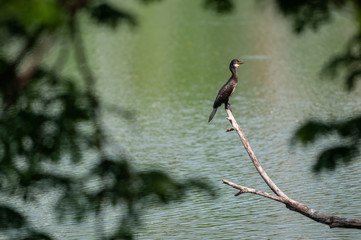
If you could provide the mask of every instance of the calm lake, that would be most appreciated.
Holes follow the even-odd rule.
[[[124,150],[132,157],[134,167],[140,169],[155,168],[165,170],[176,178],[197,177],[206,180],[217,189],[218,196],[215,200],[198,191],[190,192],[185,201],[164,206],[155,205],[143,210],[143,225],[137,230],[136,239],[361,239],[361,230],[331,229],[287,209],[280,203],[254,195],[233,196],[238,192],[220,181],[224,179],[249,187],[270,192],[255,169],[235,132],[226,133],[225,129],[230,127],[223,107],[219,109],[212,122],[207,123],[213,102],[219,89],[230,77],[228,66],[233,57],[247,62],[239,68],[239,84],[231,99],[233,114],[243,129],[262,165],[277,185],[290,197],[322,212],[353,218],[361,218],[361,173],[360,160],[331,172],[326,172],[316,175],[310,170],[319,151],[338,139],[332,137],[307,147],[290,147],[290,140],[295,129],[309,118],[327,119],[331,117],[342,118],[359,112],[361,100],[359,89],[349,94],[345,92],[341,81],[320,80],[320,70],[330,57],[341,52],[355,28],[347,16],[335,15],[333,21],[316,32],[308,31],[301,35],[295,35],[292,31],[292,26],[273,6],[270,1],[236,1],[236,7],[231,14],[219,15],[203,8],[203,1],[185,0],[167,1],[148,5],[126,2],[126,8],[138,16],[139,26],[133,29],[124,25],[115,31],[103,28],[88,28],[84,25],[86,43],[93,70],[98,80],[98,90],[104,105],[110,104],[127,109],[135,114],[136,121],[130,123],[111,111],[104,111],[104,122],[110,138],[110,148],[115,151]],[[92,239],[96,237],[93,223],[65,226],[70,231],[59,233],[44,214],[33,221],[44,221],[43,227],[61,239]],[[111,212],[106,217],[108,230],[113,227],[119,216]]]

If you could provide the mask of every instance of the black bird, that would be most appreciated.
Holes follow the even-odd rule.
[[[238,78],[237,69],[240,65],[244,63],[244,62],[237,59],[233,59],[230,64],[229,68],[232,73],[232,75],[228,81],[222,87],[219,91],[213,105],[213,110],[209,118],[208,123],[212,120],[217,111],[217,108],[223,104],[224,102],[225,106],[225,109],[228,109],[230,105],[229,103],[229,99],[236,87],[238,82]]]

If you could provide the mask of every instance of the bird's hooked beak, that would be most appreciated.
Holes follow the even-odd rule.
[[[239,66],[245,63],[245,62],[241,60],[237,62],[238,67]]]

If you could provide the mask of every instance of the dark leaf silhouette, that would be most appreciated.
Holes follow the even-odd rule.
[[[338,55],[332,58],[324,67],[322,73],[325,77],[326,76],[331,79],[335,79],[340,73],[344,73],[345,77],[345,86],[348,91],[354,90],[356,83],[356,81],[360,79],[361,71],[361,37],[360,33],[357,33],[356,36],[352,37],[349,42],[345,49],[344,53]]]
[[[26,226],[27,225],[26,220],[22,215],[12,208],[11,208],[8,206],[4,205],[0,205],[0,230],[3,229],[3,230],[15,228],[21,228]]]
[[[39,232],[31,230],[26,237],[22,238],[19,239],[24,240],[51,240],[54,238],[52,238],[48,235],[44,233]]]
[[[205,7],[214,10],[219,13],[227,13],[231,11],[234,7],[234,5],[233,0],[205,0],[204,3]]]
[[[316,30],[322,25],[330,21],[331,19],[331,11],[335,8],[340,9],[346,5],[347,0],[298,0],[294,1],[280,0],[276,0],[277,5],[280,10],[286,17],[290,18],[293,22],[294,31],[299,34],[309,28]]]
[[[318,172],[324,169],[334,170],[340,162],[347,163],[356,157],[359,152],[359,143],[361,136],[361,116],[356,116],[349,119],[334,121],[328,121],[328,122],[312,120],[307,122],[297,129],[292,139],[291,143],[294,144],[299,141],[305,144],[313,143],[315,141],[319,138],[332,134],[337,134],[341,141],[345,143],[343,145],[329,148],[323,151],[319,156],[316,163],[313,168],[314,171]]]
[[[343,163],[348,163],[352,158],[354,156],[358,153],[358,149],[355,147],[345,145],[347,146],[341,146],[333,147],[329,149],[323,151],[318,158],[316,163],[313,167],[313,171],[318,172],[324,169],[333,170],[335,169],[338,164]]]
[[[98,23],[104,24],[114,28],[115,27],[117,27],[120,23],[125,22],[131,25],[132,26],[136,26],[137,22],[134,16],[124,11],[115,8],[106,3],[102,3],[94,7],[91,7],[90,10],[91,17],[95,19]]]
[[[320,137],[325,134],[329,133],[334,130],[328,123],[325,123],[313,120],[311,120],[299,127],[295,132],[291,141],[292,144],[294,144],[298,141],[300,141],[304,144],[312,143],[313,142],[319,137]]]

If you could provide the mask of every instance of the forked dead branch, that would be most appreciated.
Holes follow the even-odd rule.
[[[246,187],[238,185],[227,180],[221,180],[226,184],[240,191],[235,195],[237,196],[243,193],[251,193],[275,200],[284,204],[289,209],[296,212],[300,213],[305,216],[315,221],[328,225],[332,228],[352,228],[361,229],[361,219],[354,219],[344,218],[337,216],[323,213],[319,211],[313,209],[302,203],[296,201],[290,198],[278,188],[276,184],[272,180],[265,171],[259,162],[248,141],[244,133],[236,121],[230,109],[226,109],[228,117],[226,118],[231,122],[232,128],[226,131],[235,130],[241,139],[242,143],[251,159],[254,165],[261,176],[265,182],[273,192],[274,194],[269,193]]]

